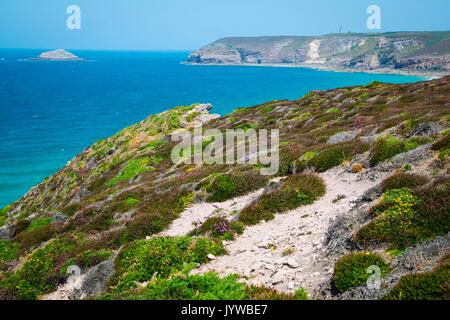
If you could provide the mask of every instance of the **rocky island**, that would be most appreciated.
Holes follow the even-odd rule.
[[[249,37],[232,37],[220,39],[193,52],[189,56],[187,63],[196,64],[243,65],[272,66],[293,66],[314,68],[339,71],[362,71],[366,72],[410,74],[432,76],[442,76],[450,74],[450,31],[445,32],[408,32],[359,34],[354,33],[340,34],[331,34],[317,37],[301,36]]]
[[[38,58],[32,58],[26,60],[52,61],[82,61],[83,59],[63,49],[56,49],[58,50],[49,51],[41,53]]]

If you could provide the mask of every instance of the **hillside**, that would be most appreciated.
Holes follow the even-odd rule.
[[[394,85],[375,82],[370,85],[312,92],[297,101],[273,101],[255,107],[239,109],[223,118],[210,114],[210,105],[183,106],[152,116],[86,149],[63,168],[28,192],[24,197],[0,211],[0,299],[304,299],[308,297],[315,299],[448,299],[450,272],[450,170],[450,76],[436,80],[411,84]],[[261,176],[259,165],[174,165],[170,156],[175,143],[171,141],[170,134],[180,128],[191,129],[201,122],[205,128],[228,129],[280,129],[280,169],[277,176]],[[376,265],[382,276],[380,290],[369,290],[365,285],[368,276],[366,268]],[[72,266],[79,266],[81,274],[68,278]],[[211,141],[205,141],[202,148],[206,148]]]
[[[395,32],[397,33],[371,34],[333,34],[316,37],[302,37],[298,36],[223,38],[193,52],[188,58],[188,62],[193,64],[268,65],[301,66],[335,70],[407,73],[433,75],[444,75],[450,73],[450,32]]]

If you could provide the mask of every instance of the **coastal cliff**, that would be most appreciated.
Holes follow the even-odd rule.
[[[299,100],[272,101],[257,106],[239,109],[224,117],[210,114],[211,104],[199,104],[180,107],[152,116],[87,148],[56,173],[32,189],[19,200],[0,210],[0,299],[264,299],[446,299],[448,295],[450,236],[450,144],[450,76],[431,81],[396,85],[375,82],[368,85],[311,92]],[[260,165],[190,164],[173,164],[170,155],[175,145],[170,134],[182,128],[190,131],[201,122],[206,129],[228,130],[280,129],[280,171],[273,177],[260,176]],[[375,265],[380,268],[382,285],[378,290],[369,290],[366,285],[368,268]],[[200,152],[214,141],[205,141]],[[74,269],[81,272],[68,278]]]
[[[188,63],[197,64],[256,65],[300,66],[332,70],[405,73],[425,75],[445,75],[450,74],[450,32],[395,32],[397,33],[369,34],[333,34],[315,37],[299,36],[249,37],[232,37],[220,39],[189,54]]]

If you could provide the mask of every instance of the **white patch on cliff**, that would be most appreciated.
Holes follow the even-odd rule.
[[[309,45],[308,55],[309,59],[306,63],[310,63],[319,62],[317,61],[320,57],[319,50],[321,44],[321,40],[313,40]]]

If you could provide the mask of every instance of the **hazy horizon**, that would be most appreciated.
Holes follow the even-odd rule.
[[[366,11],[368,6],[375,4],[381,8],[382,27],[378,32],[419,31],[450,31],[450,2],[446,0],[435,0],[432,5],[423,0],[410,1],[406,0],[349,0],[344,3],[328,0],[318,0],[314,2],[294,0],[259,0],[213,2],[205,0],[193,0],[189,2],[181,0],[136,0],[132,2],[123,0],[39,0],[3,0],[0,4],[0,48],[25,49],[43,49],[64,48],[70,50],[119,51],[189,51],[224,37],[281,36],[316,36],[340,32],[367,33],[372,31],[367,29],[366,22],[368,15]],[[66,11],[70,5],[77,5],[81,10],[81,30],[69,30],[66,26],[66,21],[69,16]]]

